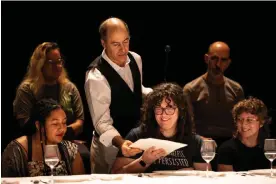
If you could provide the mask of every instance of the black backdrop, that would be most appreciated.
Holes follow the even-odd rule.
[[[219,40],[227,42],[231,49],[232,63],[225,75],[239,82],[243,86],[246,96],[253,95],[263,100],[271,110],[269,114],[273,116],[272,110],[276,108],[275,85],[275,72],[274,65],[276,52],[276,30],[275,26],[276,20],[276,2],[268,2],[264,3],[258,2],[89,2],[1,2],[2,7],[1,12],[1,39],[2,68],[1,77],[1,105],[2,109],[1,116],[1,144],[2,150],[14,136],[12,112],[12,103],[15,96],[16,89],[26,72],[30,56],[37,45],[45,41],[55,41],[60,45],[62,53],[66,58],[66,65],[70,78],[78,87],[82,96],[85,107],[86,118],[84,139],[90,140],[92,129],[90,117],[87,109],[83,87],[86,68],[93,59],[101,53],[102,49],[99,38],[98,27],[103,20],[112,16],[121,18],[128,23],[131,34],[130,48],[141,55],[143,60],[143,71],[144,85],[150,87],[164,81],[164,75],[163,68],[166,57],[164,49],[165,45],[170,45],[171,49],[167,71],[167,81],[177,82],[181,86],[205,72],[206,68],[203,57],[210,43]]]

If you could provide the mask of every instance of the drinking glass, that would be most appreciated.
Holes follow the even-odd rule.
[[[44,155],[45,159],[45,163],[50,167],[51,171],[52,183],[54,182],[53,177],[53,170],[55,166],[59,163],[60,153],[59,155],[59,150],[57,145],[45,145],[44,150],[45,151]]]
[[[206,161],[207,165],[206,170],[206,177],[208,177],[209,170],[208,169],[208,168],[210,161],[214,159],[216,150],[216,142],[213,140],[203,140],[201,148],[201,154],[202,158]]]
[[[271,170],[270,174],[272,178],[273,176],[273,167],[272,165],[273,161],[276,157],[276,139],[265,139],[264,149],[264,153],[266,157],[271,163]]]

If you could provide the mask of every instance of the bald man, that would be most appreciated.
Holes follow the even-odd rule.
[[[214,139],[217,143],[219,145],[226,140],[231,138],[234,129],[234,125],[231,113],[232,107],[239,101],[244,98],[244,93],[240,84],[224,76],[224,72],[229,66],[231,62],[230,55],[230,48],[225,42],[218,41],[211,44],[204,58],[207,65],[207,72],[201,76],[188,83],[184,87],[184,93],[186,94],[188,101],[188,109],[190,120],[192,123],[193,131],[204,137]]]
[[[118,18],[109,18],[102,23],[99,28],[103,49],[102,54],[98,57],[90,64],[86,73],[85,86],[85,91],[88,104],[93,123],[94,129],[91,147],[91,169],[92,173],[110,173],[112,165],[115,160],[118,151],[121,150],[124,156],[133,156],[142,150],[130,148],[131,142],[123,139],[131,129],[137,126],[140,119],[140,109],[142,101],[142,94],[147,94],[153,89],[142,86],[142,62],[141,58],[137,53],[129,51],[129,47],[130,39],[128,26],[124,21]]]

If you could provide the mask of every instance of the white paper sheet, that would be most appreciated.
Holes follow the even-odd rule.
[[[175,142],[164,140],[157,139],[152,138],[148,138],[144,139],[140,139],[129,146],[135,148],[139,148],[143,150],[145,150],[153,146],[155,146],[156,149],[162,148],[167,152],[165,153],[169,154],[175,150],[179,149],[179,148],[187,146],[187,144],[186,144]]]

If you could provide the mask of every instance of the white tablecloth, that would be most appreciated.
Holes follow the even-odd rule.
[[[268,175],[255,175],[232,172],[223,173],[219,172],[214,172],[210,173],[213,176],[206,178],[205,174],[194,175],[176,176],[167,175],[151,174],[142,174],[142,177],[137,175],[125,174],[112,174],[108,175],[104,174],[80,175],[70,176],[54,176],[54,183],[78,184],[86,184],[90,183],[95,184],[106,184],[104,183],[113,184],[155,184],[181,184],[185,183],[192,184],[250,184],[276,184],[276,176],[272,178]],[[42,176],[40,177],[12,178],[1,178],[1,183],[4,184],[33,184],[33,181],[37,180],[40,181],[39,184],[43,184],[43,182],[49,182],[52,177],[46,176]]]

